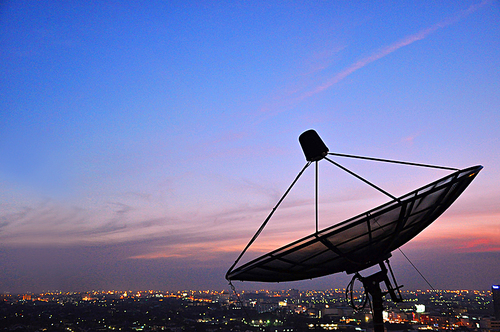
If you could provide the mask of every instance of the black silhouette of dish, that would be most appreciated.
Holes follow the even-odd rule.
[[[474,166],[460,170],[380,206],[354,217],[305,237],[255,259],[228,272],[226,276],[227,280],[274,282],[294,281],[314,278],[340,272],[355,273],[377,264],[389,258],[392,252],[412,239],[439,217],[463,192],[481,170],[483,166]]]

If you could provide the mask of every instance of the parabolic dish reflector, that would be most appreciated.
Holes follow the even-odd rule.
[[[413,238],[440,216],[461,194],[473,180],[483,167],[475,166],[460,170],[378,207],[342,222],[312,234],[255,259],[228,272],[226,276],[228,280],[273,282],[293,281],[314,278],[340,272],[354,273],[379,263],[391,256],[392,251],[398,248]]]

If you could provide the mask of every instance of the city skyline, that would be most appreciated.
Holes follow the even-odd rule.
[[[474,1],[407,4],[386,1],[375,4],[367,2],[273,2],[237,3],[173,2],[33,3],[11,0],[0,5],[1,82],[0,95],[0,292],[108,289],[227,289],[224,274],[305,163],[297,136],[309,129],[315,129],[332,152],[344,153],[463,168],[480,164],[485,169],[447,212],[402,249],[435,288],[486,289],[500,282],[500,179],[498,126],[500,122],[500,6],[497,1]],[[320,167],[320,228],[327,227],[386,202],[386,197],[348,175],[323,163]],[[311,233],[314,229],[313,171],[308,170],[245,258],[254,257]],[[448,172],[340,159],[335,159],[397,197],[448,174]],[[343,288],[351,277],[341,274],[297,283],[273,284],[234,283],[237,288]],[[391,262],[399,282],[414,290],[429,288],[400,252],[394,251]]]
[[[53,329],[79,331],[91,330],[154,331],[160,330],[173,331],[212,331],[216,330],[245,331],[253,330],[280,331],[338,330],[345,331],[371,330],[374,321],[369,307],[361,309],[356,301],[363,297],[362,292],[356,292],[351,299],[347,298],[342,290],[315,291],[311,290],[301,291],[292,289],[284,291],[273,291],[265,290],[235,294],[218,291],[197,291],[161,292],[157,291],[125,292],[106,291],[9,295],[1,295],[0,307],[2,311],[4,328],[18,329],[23,328],[28,331],[36,331],[49,327]],[[491,317],[492,309],[491,291],[461,291],[430,292],[426,291],[405,292],[407,303],[387,303],[383,320],[386,327],[400,327],[434,331],[449,330],[494,331],[499,323]]]

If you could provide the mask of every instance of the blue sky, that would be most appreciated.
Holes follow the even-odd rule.
[[[306,161],[297,140],[301,132],[314,127],[331,151],[463,168],[481,163],[486,168],[450,210],[404,248],[436,287],[487,289],[498,277],[500,242],[499,180],[500,68],[500,5],[498,1],[344,2],[339,1],[235,2],[179,1],[161,2],[5,1],[0,8],[0,218],[0,291],[111,288],[227,288],[223,275]],[[321,164],[321,227],[329,226],[386,201],[384,196],[338,170]],[[313,231],[313,173],[309,170],[249,253],[251,257]],[[393,194],[398,196],[447,174],[441,171],[336,159]],[[395,269],[405,276],[408,287],[426,287],[403,259],[394,256]],[[333,276],[290,287],[346,287],[345,276]],[[489,271],[464,278],[463,269]],[[247,282],[240,287],[255,287]]]

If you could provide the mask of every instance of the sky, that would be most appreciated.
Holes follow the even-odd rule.
[[[0,292],[82,291],[98,289],[137,290],[230,289],[224,275],[306,162],[297,137],[306,130],[315,129],[332,152],[400,160],[462,168],[481,164],[485,168],[456,202],[439,219],[401,249],[435,289],[487,289],[500,282],[500,38],[500,2],[492,0],[436,1],[107,1],[6,1],[0,7]],[[314,168],[310,166],[241,261],[243,262],[314,232]],[[327,162],[319,162],[319,228],[324,228],[387,202],[389,198]],[[451,173],[445,171],[333,157],[337,161],[397,197]],[[236,289],[345,288],[351,277],[344,273],[305,281],[279,284],[235,282]],[[410,289],[430,289],[428,285],[398,250],[390,260],[399,283]]]

